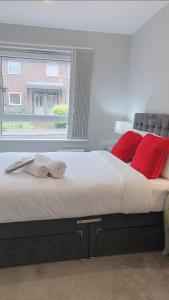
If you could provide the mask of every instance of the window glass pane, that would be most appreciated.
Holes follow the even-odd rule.
[[[20,74],[20,62],[12,61],[8,61],[8,74]]]
[[[10,113],[14,114],[15,113],[41,115],[60,115],[67,116],[69,108],[69,83],[70,79],[68,76],[68,66],[69,62],[65,61],[51,61],[43,59],[21,58],[17,58],[17,63],[19,63],[22,73],[18,76],[10,76],[8,72],[9,62],[9,58],[3,56],[2,61],[3,91],[4,107],[4,112],[10,114]],[[14,93],[19,91],[21,92],[22,98],[20,102],[20,108],[16,107],[11,107],[9,99],[9,93]],[[12,100],[14,105],[17,105],[20,101],[12,96],[14,100]],[[57,74],[57,76],[52,75],[48,76],[47,74]]]
[[[38,136],[43,135],[55,135],[59,139],[65,139],[67,136],[67,124],[62,122],[39,122],[19,121],[2,121],[2,134],[5,136],[30,136],[30,137],[34,135]]]
[[[49,76],[53,77],[57,77],[59,72],[57,71],[59,71],[58,68],[58,64],[51,62],[50,64],[50,62],[46,64],[46,75]]]
[[[20,105],[21,103],[21,93],[9,93],[9,105]]]

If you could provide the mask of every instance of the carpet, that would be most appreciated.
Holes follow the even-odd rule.
[[[81,261],[72,261],[48,263],[44,264],[1,269],[0,270],[0,299],[3,300],[157,300],[165,300],[169,299],[169,257],[162,257],[158,251],[151,253],[147,253],[124,255],[119,255],[107,257],[103,257]]]

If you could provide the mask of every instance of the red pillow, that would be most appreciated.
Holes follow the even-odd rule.
[[[163,169],[166,160],[169,153],[169,138],[165,138],[159,137],[149,134],[147,134],[143,139],[139,145],[135,154],[132,161],[131,166],[137,170],[149,179],[154,179],[159,177]]]
[[[111,153],[120,159],[125,162],[129,162],[132,158],[136,150],[138,145],[143,138],[141,135],[132,131],[129,131],[122,135],[122,136],[119,140],[114,146],[111,151]]]

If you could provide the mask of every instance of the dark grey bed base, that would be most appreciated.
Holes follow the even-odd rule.
[[[136,214],[115,214],[82,218],[66,219],[52,220],[34,221],[11,223],[4,223],[0,224],[0,267],[2,267],[40,263],[44,262],[86,258],[107,255],[160,250],[164,247],[163,213],[158,213]]]

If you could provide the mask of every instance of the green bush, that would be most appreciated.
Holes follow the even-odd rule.
[[[54,127],[57,128],[66,128],[66,123],[58,122],[54,122]]]
[[[57,104],[59,105],[55,105],[52,109],[52,113],[56,115],[63,115],[64,116],[68,114],[68,106],[65,104]]]
[[[24,108],[22,107],[18,107],[16,108],[11,108],[5,111],[6,113],[11,114],[30,114],[30,112]]]
[[[2,129],[5,131],[6,130],[27,130],[31,128],[31,126],[29,122],[21,121],[22,122],[8,121],[3,121],[2,125]]]
[[[52,113],[56,115],[64,116],[68,115],[68,106],[65,104],[58,104],[60,105],[55,105],[52,110]],[[68,124],[61,122],[54,122],[54,127],[59,129],[60,128],[64,128],[62,129],[66,128],[66,125]]]

